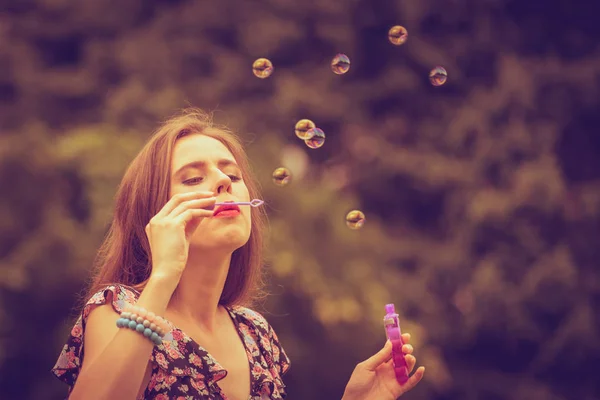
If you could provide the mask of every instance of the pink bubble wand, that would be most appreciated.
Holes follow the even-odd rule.
[[[402,350],[403,344],[399,320],[399,315],[395,312],[395,308],[394,304],[387,304],[385,307],[386,314],[384,318],[384,325],[386,332],[387,338],[392,344],[392,356],[395,374],[397,380],[400,384],[404,384],[408,379],[408,366],[405,359],[405,355]]]
[[[248,202],[231,202],[219,203],[215,203],[215,206],[234,205],[239,205],[237,206],[243,205],[247,205],[253,207],[258,207],[264,204],[264,201],[259,199],[254,199]]]

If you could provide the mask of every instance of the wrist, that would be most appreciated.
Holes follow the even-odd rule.
[[[347,393],[347,390],[344,391],[344,392],[341,400],[356,400],[353,398],[357,396],[348,395]]]
[[[147,286],[152,286],[155,288],[159,288],[165,291],[174,291],[179,283],[181,278],[181,274],[172,273],[156,272],[152,272],[147,282]]]
[[[142,292],[142,295],[147,294],[143,297],[151,297],[153,302],[166,306],[169,302],[179,282],[179,277],[159,274],[152,274],[148,280]]]

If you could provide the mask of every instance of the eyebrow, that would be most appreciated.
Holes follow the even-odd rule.
[[[207,163],[203,161],[194,161],[184,165],[175,172],[174,177],[178,176],[185,171],[189,169],[201,169],[205,168]],[[222,159],[217,162],[217,166],[221,169],[228,166],[233,166],[240,170],[238,165],[235,161],[228,159]]]

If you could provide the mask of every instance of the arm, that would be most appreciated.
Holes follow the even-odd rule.
[[[100,306],[90,313],[84,335],[84,359],[81,371],[71,394],[71,400],[122,399],[135,399],[138,391],[143,390],[142,385],[154,344],[142,335],[128,329],[120,329],[115,325],[119,316],[109,307]],[[174,195],[150,221],[145,229],[150,246],[152,259],[152,270],[150,278],[136,304],[160,316],[164,315],[168,304],[186,266],[189,249],[189,239],[198,227],[200,219],[212,216],[213,211],[202,207],[214,206],[216,199],[211,192],[188,192]]]
[[[143,391],[142,384],[149,365],[149,361],[154,345],[151,341],[137,332],[127,329],[120,329],[115,325],[119,316],[108,304],[96,308],[90,313],[84,335],[84,358],[81,371],[69,399],[74,400],[84,399],[88,400],[103,399],[135,399],[139,391]],[[163,278],[151,278],[136,304],[158,315],[164,315],[168,303],[177,284],[176,280]]]

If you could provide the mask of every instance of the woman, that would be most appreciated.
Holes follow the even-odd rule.
[[[226,129],[216,128],[204,113],[189,110],[165,123],[154,135],[128,168],[117,194],[114,220],[96,261],[96,272],[81,315],[52,372],[69,385],[70,399],[219,399],[236,400],[259,399],[284,399],[287,395],[282,378],[289,368],[290,362],[275,333],[263,316],[243,306],[262,293],[261,263],[265,215],[262,208],[214,206],[216,203],[247,201],[259,197],[256,181],[251,174],[246,155],[238,139]],[[344,393],[344,399],[394,399],[416,385],[425,371],[421,366],[405,385],[396,384],[391,364],[391,347],[388,343],[379,353],[357,366]],[[409,366],[414,367],[415,357],[406,355]],[[412,353],[412,346],[405,344],[406,353]]]

